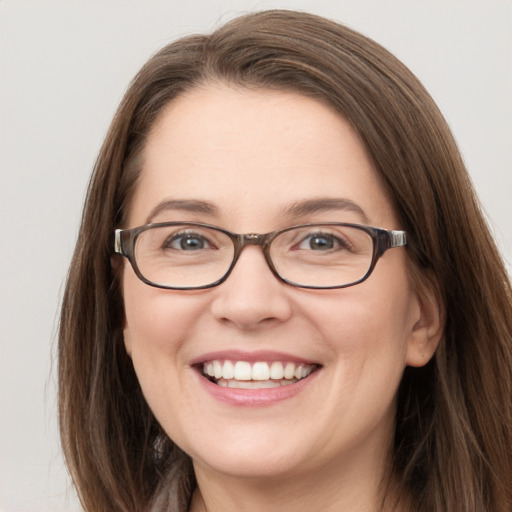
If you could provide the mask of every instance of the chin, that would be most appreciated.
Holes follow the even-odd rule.
[[[206,457],[202,459],[193,459],[194,465],[197,469],[207,467],[208,471],[218,473],[230,478],[259,480],[263,481],[269,479],[284,478],[292,476],[297,473],[297,465],[288,460],[273,456],[266,456],[252,457],[252,454],[233,454],[229,453],[219,459],[210,457]]]
[[[223,436],[210,444],[194,443],[194,450],[188,452],[191,456],[195,466],[208,469],[208,471],[235,478],[268,478],[285,477],[296,473],[298,468],[305,469],[304,462],[310,460],[306,455],[301,453],[299,439],[296,445],[291,444],[283,445],[283,435],[268,437],[262,432],[257,432],[255,428],[250,436],[231,437],[231,442],[225,442],[227,436]]]

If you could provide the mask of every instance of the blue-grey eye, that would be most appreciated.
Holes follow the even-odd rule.
[[[330,250],[341,247],[344,245],[340,239],[332,235],[319,233],[320,234],[313,234],[305,238],[298,246],[299,249],[321,251]]]
[[[176,249],[180,250],[189,251],[194,251],[211,248],[211,246],[207,239],[200,235],[194,234],[177,234],[167,241],[165,245],[166,248]]]

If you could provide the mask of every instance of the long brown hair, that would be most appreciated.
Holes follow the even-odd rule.
[[[412,495],[416,511],[510,512],[512,505],[512,296],[510,280],[483,217],[467,173],[448,126],[428,93],[404,65],[373,41],[341,25],[313,15],[288,11],[266,11],[237,18],[208,36],[191,36],[170,44],[150,59],[133,81],[118,110],[100,152],[88,190],[79,237],[69,273],[61,314],[59,346],[59,394],[61,438],[67,463],[85,509],[96,512],[146,510],[165,474],[177,507],[186,508],[194,482],[190,461],[163,432],[144,400],[122,338],[123,306],[119,285],[111,269],[114,228],[122,226],[139,173],[145,139],[163,107],[174,98],[195,86],[220,81],[244,87],[295,91],[329,104],[351,122],[364,142],[387,189],[410,240],[408,255],[414,271],[436,283],[446,314],[445,334],[432,361],[423,368],[406,368],[399,391],[395,439],[391,463],[403,491]]]

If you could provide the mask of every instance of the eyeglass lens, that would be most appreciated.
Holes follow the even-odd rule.
[[[300,226],[281,231],[270,242],[269,256],[276,272],[285,280],[301,286],[325,287],[342,286],[356,282],[364,277],[371,265],[373,256],[373,239],[367,231],[353,226],[322,225],[320,226]],[[137,267],[145,279],[156,285],[180,288],[190,288],[206,286],[222,279],[231,267],[236,251],[234,241],[223,231],[201,226],[184,224],[168,226],[156,226],[141,232],[136,239],[134,255]]]

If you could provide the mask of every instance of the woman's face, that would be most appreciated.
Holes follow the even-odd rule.
[[[176,291],[150,287],[138,279],[129,264],[124,265],[122,280],[126,315],[124,339],[146,399],[166,433],[193,458],[197,470],[217,474],[258,477],[320,473],[327,468],[341,471],[358,466],[369,473],[382,465],[392,438],[396,391],[405,366],[425,364],[431,354],[423,342],[426,337],[421,304],[407,277],[405,249],[399,248],[386,252],[367,281],[349,288],[326,290],[300,289],[280,282],[270,271],[258,246],[246,246],[229,278],[219,286],[206,290]],[[324,104],[293,93],[242,90],[221,85],[195,89],[169,104],[150,133],[144,153],[142,173],[129,211],[129,228],[152,222],[188,221],[209,223],[237,233],[262,233],[309,222],[350,222],[399,230],[397,218],[360,139],[348,123]],[[269,380],[253,381],[251,389],[223,387],[202,375],[204,362],[229,374],[229,363],[239,367],[262,371],[285,371],[287,365],[303,365],[313,373],[291,385],[268,389]]]

